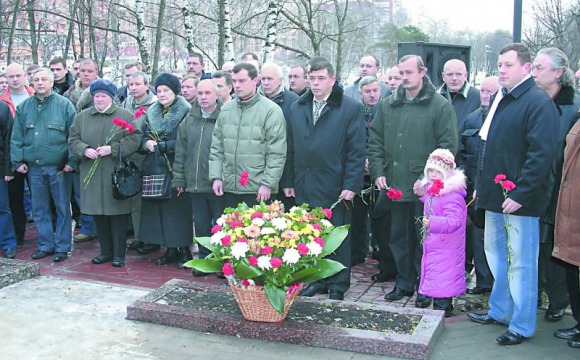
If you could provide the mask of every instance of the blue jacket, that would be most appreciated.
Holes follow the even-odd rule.
[[[313,94],[310,90],[299,98],[291,107],[291,113],[288,125],[288,151],[285,171],[281,183],[281,188],[295,188],[297,204],[307,203],[313,207],[329,207],[337,200],[342,190],[350,190],[358,193],[362,188],[365,162],[365,126],[362,105],[351,98],[343,95],[343,91],[336,83],[317,122],[313,126]]]
[[[476,184],[477,196],[476,207],[502,214],[503,193],[500,185],[495,183],[494,179],[497,174],[505,174],[507,178],[516,184],[516,188],[508,194],[510,198],[523,206],[514,215],[539,217],[544,213],[550,197],[547,180],[551,165],[554,160],[558,146],[559,116],[556,106],[546,93],[536,86],[534,79],[530,77],[502,98],[499,103],[489,130],[485,146],[481,146],[479,154]]]

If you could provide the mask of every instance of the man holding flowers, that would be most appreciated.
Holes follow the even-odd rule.
[[[489,301],[489,312],[485,314],[468,313],[469,319],[482,324],[501,323],[508,325],[508,330],[495,340],[501,345],[515,345],[532,336],[535,330],[538,273],[537,269],[539,245],[539,218],[545,211],[550,195],[547,189],[548,174],[556,153],[558,142],[558,111],[549,96],[537,86],[530,74],[531,58],[529,49],[524,44],[514,43],[505,46],[500,52],[498,66],[501,89],[496,96],[480,131],[482,142],[479,152],[476,182],[476,206],[485,210],[485,252],[495,281]]]

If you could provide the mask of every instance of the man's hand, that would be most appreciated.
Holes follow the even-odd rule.
[[[178,196],[182,193],[184,192],[184,188],[183,186],[180,186],[176,187],[176,190],[178,194],[176,195]]]
[[[7,182],[8,182],[14,179],[14,176],[4,176],[4,180]]]
[[[84,156],[90,159],[95,159],[99,156],[96,150],[95,150],[91,148],[86,148],[84,152]]]
[[[379,190],[385,189],[387,185],[386,177],[384,176],[380,176],[375,180],[375,184]]]
[[[71,172],[75,170],[70,166],[68,165],[65,165],[63,169],[64,172]]]
[[[97,152],[99,156],[104,157],[102,156],[107,156],[111,154],[111,146],[107,145],[108,146],[101,146],[96,149]]]
[[[472,197],[474,199],[478,198],[477,197],[477,190],[474,190]]]
[[[355,192],[348,190],[343,190],[340,195],[339,198],[345,200],[349,201],[354,199],[354,198],[356,194]]]
[[[416,195],[420,197],[424,196],[426,192],[425,189],[425,187],[421,186],[421,180],[417,180],[414,184],[413,186],[413,190]]]
[[[22,164],[21,166],[16,169],[16,171],[20,173],[25,174],[28,172],[28,168],[26,164]]]
[[[271,189],[268,187],[264,185],[261,185],[259,188],[257,196],[257,200],[258,202],[262,201],[266,201],[270,199],[271,193]]]
[[[369,163],[368,159],[365,159],[365,175],[369,175],[370,171],[369,167]]]
[[[212,188],[215,195],[218,196],[223,196],[223,183],[221,179],[215,179],[213,182]]]
[[[284,188],[283,191],[285,196],[288,197],[295,197],[295,189],[293,188]]]
[[[157,142],[153,140],[147,140],[145,144],[146,144],[146,148],[151,152],[153,152],[155,151],[154,148],[157,144]]]
[[[502,207],[504,215],[505,214],[510,214],[518,210],[522,207],[522,205],[510,198],[508,198],[503,202]]]

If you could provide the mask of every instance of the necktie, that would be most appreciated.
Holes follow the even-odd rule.
[[[316,124],[320,116],[321,112],[323,108],[326,103],[326,101],[318,101],[314,100],[314,105],[313,120],[313,124]]]

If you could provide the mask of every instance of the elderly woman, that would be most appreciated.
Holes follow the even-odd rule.
[[[157,265],[177,263],[178,268],[182,268],[184,263],[192,259],[189,247],[192,243],[193,232],[192,213],[191,205],[187,196],[178,196],[176,189],[169,189],[170,193],[169,198],[161,199],[154,199],[143,197],[142,202],[140,226],[140,240],[145,243],[142,249],[148,246],[165,246],[167,250],[163,256],[154,260]],[[154,82],[158,100],[150,106],[142,120],[143,137],[140,151],[147,154],[141,166],[146,176],[149,169],[157,166],[159,158],[170,174],[175,156],[175,148],[178,129],[180,124],[186,116],[191,108],[188,102],[180,95],[181,85],[177,77],[168,73],[161,73],[156,78]]]
[[[84,180],[96,159],[100,158],[100,162],[88,183],[81,186],[81,212],[90,215],[94,215],[98,239],[101,249],[100,255],[92,259],[93,264],[100,264],[111,261],[114,267],[120,267],[124,265],[127,236],[127,227],[131,209],[130,200],[117,200],[113,198],[113,194],[111,178],[119,152],[126,157],[138,150],[142,134],[141,130],[137,127],[131,132],[127,130],[117,131],[110,142],[105,141],[115,126],[113,119],[120,118],[134,125],[134,117],[132,113],[115,105],[113,99],[117,92],[117,87],[108,80],[98,79],[90,84],[90,93],[93,98],[94,106],[79,113],[75,118],[69,134],[69,149],[80,158],[80,178]]]

